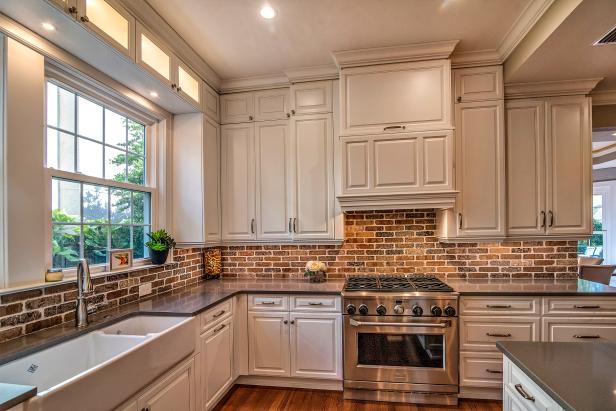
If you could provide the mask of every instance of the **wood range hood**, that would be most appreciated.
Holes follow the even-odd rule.
[[[450,58],[458,40],[381,48],[341,51],[332,53],[340,72],[340,118],[339,153],[337,167],[340,182],[337,197],[342,210],[409,209],[440,209],[454,207],[457,192],[454,188],[453,175],[454,151],[452,116],[451,63]]]

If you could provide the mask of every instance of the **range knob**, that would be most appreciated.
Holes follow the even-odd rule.
[[[365,304],[361,304],[359,308],[359,312],[361,315],[365,315],[368,314],[368,308]]]
[[[446,316],[455,316],[456,314],[456,310],[452,307],[448,305],[444,308],[444,312]]]
[[[393,310],[395,314],[403,314],[404,312],[404,308],[403,306],[398,304],[399,305],[395,305]]]
[[[433,316],[437,316],[438,317],[442,315],[442,309],[439,307],[435,305],[434,304],[431,308],[431,312]]]
[[[414,316],[418,316],[416,317],[422,316],[423,312],[423,308],[416,304],[412,307],[412,312]]]
[[[348,314],[352,315],[356,313],[356,309],[355,305],[351,304],[349,304],[348,306],[347,304],[346,310]]]
[[[385,306],[379,304],[376,309],[377,314],[380,315],[385,315],[387,311]]]

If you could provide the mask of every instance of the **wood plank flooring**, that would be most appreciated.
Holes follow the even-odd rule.
[[[310,411],[314,410],[323,411],[437,411],[453,410],[474,411],[502,411],[502,403],[498,401],[466,400],[460,400],[459,407],[415,405],[343,400],[341,392],[283,388],[258,387],[246,386],[236,386],[216,408],[216,411]]]

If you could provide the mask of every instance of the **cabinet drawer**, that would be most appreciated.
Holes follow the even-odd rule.
[[[460,352],[460,385],[471,387],[487,387],[500,388],[502,385],[503,365],[502,354],[498,353],[476,353]]]
[[[504,362],[504,378],[505,396],[509,396],[514,398],[528,410],[558,411],[563,409],[535,383],[516,366],[509,360],[505,357]],[[532,400],[524,397],[525,396],[534,398]]]
[[[340,313],[341,311],[341,306],[340,297],[336,296],[318,295],[296,295],[291,297],[291,311],[324,311]]]
[[[542,318],[542,333],[544,341],[553,342],[599,342],[616,341],[616,318],[577,318],[573,319],[563,318]]]
[[[460,315],[540,315],[540,298],[524,297],[513,297],[498,296],[494,297],[464,297],[460,299]]]
[[[539,318],[518,317],[460,317],[460,350],[479,351],[496,351],[495,343],[498,341],[540,341],[540,322]]]
[[[483,67],[460,69],[454,70],[455,98],[457,102],[477,101],[503,99],[504,97],[503,75],[502,66],[490,66]]]
[[[209,309],[201,314],[201,330],[203,331],[210,328],[215,325],[216,325],[233,314],[233,309],[232,298],[231,298]]]
[[[616,298],[602,298],[558,297],[545,297],[543,300],[543,315],[587,316],[616,316]]]
[[[257,294],[250,294],[248,297],[248,310],[253,311],[288,311],[289,307],[289,297],[286,295],[279,295]]]

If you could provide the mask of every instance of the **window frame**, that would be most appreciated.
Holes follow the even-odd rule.
[[[53,224],[52,217],[52,182],[53,178],[76,181],[81,183],[150,193],[150,229],[154,232],[158,227],[158,191],[156,185],[157,168],[156,143],[157,124],[156,120],[136,108],[113,96],[97,91],[90,87],[80,87],[79,82],[64,76],[56,76],[53,71],[46,71],[45,80],[44,127],[44,144],[45,196],[46,200],[45,211],[45,242],[46,246],[45,255],[45,265],[47,269],[53,268],[52,241]],[[48,81],[75,94],[139,123],[145,125],[145,145],[144,149],[145,165],[144,185],[140,185],[135,183],[116,181],[84,174],[56,169],[47,165],[47,85]],[[99,273],[109,271],[109,263],[91,265],[91,273]],[[150,264],[150,258],[133,259],[133,267],[145,266]],[[76,278],[76,268],[61,269],[66,279]],[[108,147],[101,140],[100,145]],[[54,129],[61,130],[57,127],[50,126]],[[77,136],[77,129],[73,134]]]

